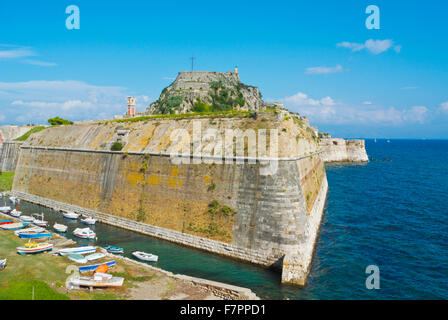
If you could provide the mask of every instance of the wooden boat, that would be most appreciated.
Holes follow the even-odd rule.
[[[0,220],[0,225],[3,225],[15,223],[14,222],[13,220],[2,220],[1,222]]]
[[[53,227],[56,230],[54,231],[61,232],[66,232],[68,227],[65,225],[60,224],[56,223],[55,223]]]
[[[44,219],[44,215],[43,213],[41,214],[34,214],[31,216],[35,217],[32,223],[38,226],[45,227],[49,226],[48,225],[48,221],[45,221]]]
[[[80,215],[73,212],[65,212],[61,215],[63,215],[63,217],[70,219],[77,219],[79,216]]]
[[[74,253],[81,254],[94,253],[96,250],[96,248],[92,246],[83,246],[79,247],[69,248],[60,249],[57,253],[61,255],[76,254]]]
[[[109,287],[121,287],[125,279],[121,277],[113,277],[112,275],[105,273],[95,273],[92,277],[76,276],[72,276],[69,281],[70,281],[69,287],[73,287],[77,286],[86,287],[98,287],[102,288]]]
[[[20,254],[28,254],[39,253],[47,251],[51,251],[53,248],[53,244],[47,243],[41,243],[31,242],[31,241],[27,243],[22,247],[17,247],[17,252]]]
[[[139,259],[145,261],[153,262],[157,262],[158,261],[158,257],[159,256],[148,253],[137,251],[135,251],[131,254],[133,255]]]
[[[48,232],[30,231],[24,231],[26,232],[19,233],[18,236],[23,239],[30,239],[43,238],[48,237],[48,238],[52,236],[52,233]]]
[[[104,247],[105,250],[110,253],[124,253],[124,252],[123,248],[109,245],[109,246]]]
[[[7,206],[2,206],[4,207],[0,207],[0,212],[5,213],[10,213],[11,209],[11,207]]]
[[[19,223],[14,223],[2,225],[0,225],[0,228],[4,230],[17,230],[22,229],[28,225],[30,224],[27,222],[17,222]]]
[[[2,259],[4,260],[0,260],[0,270],[3,270],[6,266],[7,259]]]
[[[87,228],[76,228],[73,232],[74,235],[81,238],[88,239],[93,239],[97,236],[96,235],[91,229]]]
[[[18,211],[17,209],[13,209],[10,213],[11,216],[16,217],[20,217],[22,213],[23,212]]]
[[[93,271],[95,270],[102,265],[106,265],[109,267],[111,267],[115,265],[116,263],[114,260],[113,261],[105,262],[106,263],[101,263],[93,265],[83,266],[78,268],[80,273],[88,272],[89,271]]]
[[[87,217],[83,219],[81,219],[81,221],[82,223],[90,225],[94,225],[96,223],[96,219],[95,219],[91,217]]]
[[[88,260],[83,255],[79,254],[69,254],[68,257],[71,260],[77,263],[84,264],[88,262]]]
[[[97,260],[105,257],[107,255],[103,253],[95,253],[91,254],[84,257],[89,261]]]
[[[30,222],[32,222],[36,219],[31,216],[23,215],[19,217],[21,218],[20,219],[23,221]]]

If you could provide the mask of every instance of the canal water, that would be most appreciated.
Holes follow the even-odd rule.
[[[371,161],[364,165],[331,165],[326,168],[329,185],[329,192],[309,276],[305,288],[280,284],[280,274],[260,267],[207,253],[111,226],[99,223],[92,227],[99,240],[92,242],[74,237],[72,233],[76,227],[87,227],[78,220],[65,219],[59,212],[21,201],[20,209],[25,214],[44,213],[51,226],[56,222],[70,226],[65,236],[75,240],[82,246],[91,243],[99,246],[112,245],[123,247],[127,257],[133,258],[130,252],[137,250],[159,255],[159,261],[151,264],[174,273],[184,274],[250,288],[262,299],[448,299],[448,193],[448,140],[377,140],[366,140],[366,148]],[[370,290],[366,288],[366,268],[369,264],[380,268],[380,290]]]

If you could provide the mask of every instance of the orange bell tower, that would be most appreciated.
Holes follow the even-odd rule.
[[[131,96],[127,97],[127,111],[126,115],[134,117],[135,115],[135,98]]]

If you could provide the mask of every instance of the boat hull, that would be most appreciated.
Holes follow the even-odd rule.
[[[70,281],[70,282],[72,286],[89,287],[96,287],[100,288],[111,287],[120,287],[123,285],[124,279],[119,277],[114,277],[108,280],[94,280],[89,277],[73,277]]]
[[[22,255],[27,254],[34,254],[41,253],[46,251],[50,251],[53,249],[53,245],[51,244],[45,247],[33,248],[17,247],[17,252]]]
[[[85,266],[81,267],[78,268],[80,273],[89,272],[87,271],[92,271],[96,270],[99,266],[106,264],[109,268],[110,267],[114,266],[116,262],[114,261],[108,261],[110,262],[96,264],[94,265]]]

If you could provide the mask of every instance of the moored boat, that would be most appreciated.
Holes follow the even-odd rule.
[[[157,262],[158,260],[158,256],[153,254],[137,251],[135,251],[131,254],[133,255],[139,259],[145,261],[153,262]]]
[[[17,230],[22,229],[28,225],[30,224],[27,222],[18,222],[16,223],[7,224],[3,225],[0,225],[0,228],[4,230]]]
[[[24,215],[23,215],[19,217],[21,218],[20,219],[23,221],[30,222],[32,222],[36,219],[30,216]]]
[[[88,239],[93,239],[97,236],[96,235],[91,229],[87,228],[76,228],[73,232],[74,235],[81,238]]]
[[[38,226],[45,227],[49,226],[48,225],[48,221],[45,221],[44,219],[44,215],[43,213],[41,214],[32,214],[32,217],[34,217],[34,221],[33,219],[32,223]]]
[[[23,212],[18,211],[17,209],[13,209],[10,213],[11,216],[16,217],[20,217],[22,213]]]
[[[118,287],[123,286],[124,278],[120,277],[114,277],[111,275],[106,273],[102,273],[96,272],[92,277],[78,276],[72,276],[70,279],[70,286],[73,287],[77,286],[90,287],[102,287],[100,288],[109,287]]]
[[[11,209],[11,207],[7,206],[4,206],[0,207],[0,212],[5,213],[10,213]]]
[[[69,254],[68,257],[71,260],[77,263],[84,264],[88,262],[88,260],[83,255],[79,254]]]
[[[95,253],[91,254],[84,257],[89,261],[97,260],[105,257],[106,255],[103,253]]]
[[[65,212],[61,215],[63,215],[63,217],[70,219],[77,219],[79,216],[80,215],[73,212]]]
[[[15,231],[14,232],[15,235],[18,236],[22,233],[35,232],[41,232],[45,231],[45,229],[37,226],[33,226],[35,227],[30,227],[23,229],[22,229]]]
[[[124,253],[124,252],[123,248],[115,246],[107,245],[109,246],[104,247],[105,250],[110,253]]]
[[[48,243],[44,243],[28,242],[22,247],[17,247],[17,252],[20,254],[28,254],[39,253],[47,251],[51,251],[53,248],[53,244]]]
[[[51,237],[52,235],[52,233],[48,232],[30,231],[26,232],[23,232],[18,234],[19,237],[23,239],[30,239]]]
[[[61,232],[66,232],[68,227],[65,225],[60,224],[56,223],[55,223],[53,227],[56,230],[54,231]]]
[[[96,248],[92,246],[82,246],[80,247],[69,248],[59,249],[57,253],[61,255],[65,255],[77,253],[79,254],[83,254],[92,253],[96,251]]]
[[[3,225],[15,223],[14,222],[13,220],[2,220],[1,222],[0,220],[0,225]]]
[[[91,217],[88,217],[81,219],[81,222],[85,224],[92,225],[94,225],[96,223],[96,219],[95,219]]]
[[[96,264],[95,265],[91,265],[80,267],[78,268],[80,273],[88,272],[89,271],[93,271],[97,269],[99,267],[103,265],[108,265],[106,266],[111,267],[115,265],[117,263],[113,260],[108,262]]]

